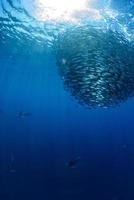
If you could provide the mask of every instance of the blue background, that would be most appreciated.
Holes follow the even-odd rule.
[[[1,43],[0,47],[0,141],[0,200],[60,200],[134,200],[134,110],[134,99],[132,98],[118,107],[106,109],[87,109],[79,105],[75,101],[64,89],[63,83],[58,74],[54,55],[47,52],[40,54],[22,54],[21,50],[14,54],[10,55],[10,50],[14,43],[12,42],[6,49]],[[133,1],[113,1],[112,6],[120,11],[124,11]],[[70,169],[66,167],[66,164],[71,158],[81,156],[76,169]],[[23,118],[19,118],[15,115],[21,111],[29,112],[31,115]],[[125,12],[134,13],[132,7]],[[22,49],[27,49],[27,45],[25,42]],[[102,4],[97,4],[97,8],[103,6]]]

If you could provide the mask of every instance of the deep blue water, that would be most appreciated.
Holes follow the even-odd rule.
[[[134,97],[129,99],[115,108],[103,109],[105,108],[88,109],[78,104],[64,88],[62,81],[57,72],[57,68],[54,53],[44,50],[36,49],[36,45],[33,41],[29,44],[23,37],[19,39],[21,44],[17,46],[18,42],[13,34],[8,38],[9,27],[18,23],[17,21],[9,22],[9,25],[3,23],[1,17],[0,30],[0,132],[0,200],[92,200],[134,200],[134,119]],[[133,1],[119,1],[117,2],[113,0],[111,4],[114,8],[125,13],[125,8],[133,15],[134,8]],[[67,168],[66,164],[71,158],[81,156],[76,168],[72,169]],[[29,116],[22,117],[17,117],[17,113],[22,111],[30,113]],[[130,32],[133,32],[133,25],[131,22]],[[123,20],[127,21],[128,14]],[[101,4],[96,7],[105,6]],[[107,0],[102,2],[106,4]],[[31,50],[31,47],[37,50]]]

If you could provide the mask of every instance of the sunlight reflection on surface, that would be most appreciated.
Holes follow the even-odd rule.
[[[58,22],[61,21],[65,21],[70,22],[77,23],[83,18],[86,16],[87,17],[92,18],[96,20],[101,18],[101,17],[98,10],[91,8],[90,7],[90,1],[88,0],[79,0],[75,1],[69,0],[43,0],[35,0],[35,15],[38,21],[54,21]]]

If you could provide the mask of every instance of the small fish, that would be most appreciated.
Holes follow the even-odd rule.
[[[8,169],[9,173],[16,173],[16,169],[14,167],[15,162],[15,158],[13,153],[11,153],[10,160],[10,164],[9,162]]]
[[[68,168],[76,168],[76,166],[78,162],[80,159],[80,157],[75,157],[77,158],[74,158],[68,161],[66,165]]]
[[[21,112],[18,112],[16,116],[19,118],[23,118],[26,117],[31,116],[31,113],[29,112],[19,111]]]
[[[63,58],[62,60],[62,64],[65,65],[67,61],[65,61],[67,60]]]

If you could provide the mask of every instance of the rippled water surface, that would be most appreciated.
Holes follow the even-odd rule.
[[[41,0],[26,1],[26,0],[19,1],[15,0],[14,1],[10,0],[4,1],[6,0],[1,0],[0,5],[1,3],[0,10],[0,21],[1,39],[1,43],[11,42],[15,42],[23,45],[27,43],[27,48],[33,43],[40,46],[45,48],[52,46],[54,41],[59,33],[64,31],[69,26],[76,26],[86,24],[98,24],[104,26],[113,26],[113,28],[117,28],[122,30],[126,36],[132,39],[133,37],[133,1],[129,1],[128,3],[119,2],[119,3],[107,1],[102,1],[99,6],[98,2],[92,1],[89,5],[91,4],[89,13],[79,13],[74,17],[77,21],[76,23],[72,21],[67,21],[64,17],[59,20],[52,20],[48,18],[43,17],[39,17],[42,12],[44,12],[43,7],[45,3],[43,5]]]

